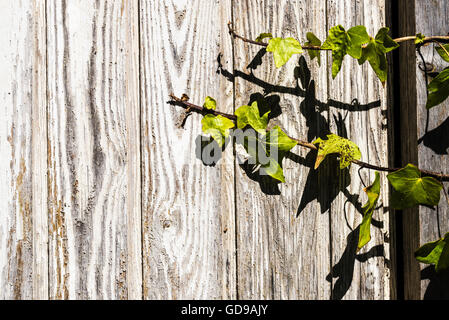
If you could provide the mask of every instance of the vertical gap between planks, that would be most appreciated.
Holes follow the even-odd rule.
[[[402,163],[401,158],[401,146],[400,131],[401,123],[399,105],[400,107],[400,86],[401,76],[399,70],[399,51],[395,50],[392,54],[391,72],[393,76],[389,86],[389,91],[390,95],[388,99],[391,103],[388,116],[392,123],[388,124],[389,132],[390,157],[389,164],[392,167],[400,167]],[[403,253],[402,218],[402,211],[390,209],[390,227],[391,277],[391,297],[395,300],[404,300],[404,285],[403,262],[402,251]],[[399,7],[397,1],[393,1],[389,0],[389,15],[387,23],[391,26],[393,39],[400,36],[398,21],[399,15]]]
[[[233,164],[234,200],[234,228],[235,232],[234,237],[235,249],[235,294],[236,300],[239,300],[239,272],[238,255],[239,251],[238,244],[238,226],[237,211],[238,207],[236,199],[237,199],[237,190],[236,186],[237,182],[236,173],[237,168],[236,159],[235,139],[232,139],[233,155]],[[232,65],[233,82],[232,84],[233,90],[232,88],[233,99],[232,97],[233,105],[233,113],[235,113],[236,102],[236,98],[235,65],[235,57],[234,46],[235,38],[231,34],[227,35],[231,38]],[[231,6],[231,27],[234,28],[234,0],[231,0],[230,4]]]
[[[398,134],[402,138],[400,147],[401,155],[401,165],[408,163],[414,163],[418,165],[417,140],[417,112],[416,108],[417,102],[416,71],[416,56],[414,43],[404,43],[399,49],[399,58],[400,64],[398,67],[401,75],[399,83],[399,111],[401,120]],[[410,208],[402,211],[401,218],[402,225],[397,227],[402,229],[402,257],[403,291],[404,299],[420,299],[420,270],[418,262],[414,258],[413,251],[419,247],[420,225],[418,208]],[[415,34],[416,29],[415,12],[415,1],[409,1],[401,0],[398,4],[398,21],[399,33],[403,35],[411,34]]]

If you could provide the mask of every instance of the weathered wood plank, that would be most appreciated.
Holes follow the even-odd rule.
[[[46,108],[45,93],[45,20],[44,1],[25,2],[1,1],[0,6],[2,17],[0,24],[1,39],[0,56],[1,83],[0,88],[1,113],[0,118],[0,251],[0,299],[17,299],[46,298],[47,283],[46,180],[46,138],[45,112]]]
[[[233,101],[233,87],[231,82],[216,73],[218,56],[225,69],[232,70],[232,48],[226,25],[231,18],[230,0],[210,1],[178,1],[141,1],[140,19],[141,23],[141,93],[142,105],[143,243],[144,299],[224,299],[235,298],[236,285],[234,209],[234,169],[232,153],[232,144],[228,146],[222,157],[215,166],[206,166],[198,157],[201,130],[200,115],[194,113],[186,120],[184,128],[180,128],[184,112],[179,107],[167,104],[170,92],[180,96],[184,92],[189,95],[192,102],[201,104],[207,94],[214,97],[218,104],[218,110],[232,113]]]
[[[339,192],[331,206],[332,267],[333,288],[332,299],[390,299],[390,282],[388,265],[389,259],[389,217],[387,209],[388,203],[388,186],[385,174],[381,174],[381,193],[378,206],[373,215],[374,221],[371,226],[371,241],[358,252],[356,252],[359,233],[358,227],[362,220],[363,214],[361,207],[368,200],[363,190],[363,184],[358,174],[358,167],[352,165],[349,170],[343,170],[338,173],[338,186]],[[336,107],[330,107],[329,116],[332,132],[348,138],[358,145],[362,154],[361,160],[376,165],[388,166],[388,140],[385,115],[387,107],[386,91],[367,62],[361,67],[355,59],[346,56],[340,72],[334,80],[329,71],[329,98],[348,104],[354,104],[354,110],[350,111]],[[347,30],[355,25],[365,25],[369,34],[374,37],[378,30],[385,25],[385,0],[356,1],[345,1],[329,0],[327,11],[328,28],[340,24]],[[365,184],[369,185],[374,179],[374,171],[363,170],[359,173]]]
[[[425,107],[427,99],[426,80],[421,57],[416,55],[416,92],[418,155],[418,163],[421,168],[449,173],[449,100],[433,108],[428,113]],[[435,35],[445,35],[449,33],[449,3],[445,1],[432,1],[416,0],[415,5],[416,33],[421,33],[428,36]],[[420,245],[443,237],[449,230],[449,206],[442,192],[439,206],[434,210],[421,206],[419,210],[419,222],[420,228],[419,239]],[[449,298],[449,278],[435,275],[434,267],[421,264],[421,294],[419,298]],[[434,49],[435,43],[421,48],[421,52],[426,63],[430,63],[436,72],[440,72],[449,65],[437,53]],[[449,185],[445,183],[445,192],[447,192]]]
[[[33,65],[32,116],[31,142],[32,154],[31,159],[32,171],[32,201],[33,231],[33,299],[48,299],[48,207],[47,198],[48,194],[47,175],[47,107],[46,48],[46,1],[32,1],[33,6],[32,11],[33,31],[34,35],[33,40],[34,51],[33,58]]]
[[[140,210],[140,119],[139,114],[138,1],[47,1],[48,41],[48,88],[49,108],[48,112],[49,144],[48,158],[49,166],[49,235],[50,269],[49,290],[51,299],[121,299],[141,297]]]
[[[416,78],[416,48],[414,43],[409,42],[401,45],[399,49],[399,76],[400,86],[399,90],[400,100],[399,106],[400,110],[400,137],[408,137],[400,140],[400,157],[403,167],[408,163],[418,164],[417,145],[417,127],[416,123],[417,115]],[[402,228],[403,241],[403,252],[399,252],[403,260],[403,270],[399,271],[398,277],[403,277],[398,281],[403,281],[404,285],[404,295],[405,299],[419,299],[420,295],[420,286],[419,282],[420,274],[419,265],[415,259],[413,253],[419,245],[419,238],[416,236],[420,233],[419,216],[419,211],[417,207],[402,210],[402,226],[397,226],[397,228]],[[399,35],[411,35],[416,33],[415,18],[415,1],[400,0],[398,3],[398,27]]]
[[[237,166],[236,177],[238,297],[244,299],[326,299],[330,297],[331,283],[325,279],[330,270],[329,225],[329,201],[327,184],[325,180],[327,167],[323,166],[318,172],[313,169],[314,153],[296,146],[288,158],[284,160],[283,166],[286,183],[276,184]],[[322,67],[318,67],[316,60],[312,61],[306,56],[302,69],[295,78],[294,68],[300,66],[299,55],[295,56],[282,68],[276,70],[271,52],[262,57],[263,64],[251,72],[249,64],[259,53],[260,48],[235,39],[236,107],[249,103],[252,94],[264,95],[272,106],[272,116],[280,115],[270,121],[270,125],[278,124],[291,136],[312,141],[327,128],[327,79],[326,56],[322,55]],[[322,40],[326,34],[326,7],[324,1],[235,1],[233,9],[234,27],[239,33],[254,40],[261,32],[271,32],[275,36],[290,36],[305,41],[307,31],[312,31]],[[269,84],[292,88],[291,94],[277,92],[290,90],[271,88]],[[303,84],[298,78],[299,73],[305,80]],[[306,71],[311,73],[309,80]]]

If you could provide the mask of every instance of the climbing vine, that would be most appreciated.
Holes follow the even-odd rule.
[[[315,170],[331,154],[336,154],[339,159],[339,168],[343,169],[353,164],[365,168],[376,170],[374,182],[364,189],[369,201],[362,207],[363,217],[360,227],[357,250],[365,246],[370,240],[370,228],[372,215],[380,195],[380,172],[388,172],[387,179],[392,188],[390,204],[393,209],[403,209],[421,205],[433,207],[439,204],[441,192],[444,188],[442,182],[449,181],[449,174],[442,173],[421,169],[412,164],[408,164],[403,168],[392,168],[373,165],[360,160],[362,156],[359,147],[353,142],[332,132],[311,142],[288,136],[278,125],[268,130],[270,110],[263,110],[256,100],[252,104],[238,107],[232,115],[217,110],[217,101],[208,95],[201,106],[189,102],[186,94],[180,98],[170,94],[171,100],[186,108],[188,112],[195,111],[205,115],[201,121],[203,134],[210,135],[220,149],[226,148],[226,142],[231,137],[244,148],[248,160],[260,174],[268,175],[281,182],[285,182],[282,166],[282,161],[286,154],[296,145],[310,149],[316,153]],[[254,40],[248,39],[236,33],[228,23],[230,35],[237,39],[256,45],[266,47],[266,51],[272,53],[275,66],[279,68],[285,65],[293,55],[303,54],[306,50],[312,60],[316,59],[317,63],[321,65],[321,51],[328,50],[332,52],[332,78],[336,77],[341,69],[344,58],[348,55],[357,60],[359,65],[368,62],[384,87],[387,78],[388,68],[386,53],[398,48],[402,42],[413,41],[417,48],[434,42],[436,51],[444,61],[449,62],[449,36],[425,36],[421,34],[394,39],[390,37],[388,27],[380,28],[374,37],[368,34],[365,26],[355,26],[347,30],[341,24],[331,28],[324,42],[311,32],[306,35],[307,41],[302,45],[298,40],[291,37],[283,38],[274,36],[270,33],[262,33]],[[437,272],[449,269],[449,232],[442,238],[423,245],[415,251],[415,256],[418,261],[434,265]],[[430,109],[442,103],[449,95],[449,66],[428,82],[426,108]]]

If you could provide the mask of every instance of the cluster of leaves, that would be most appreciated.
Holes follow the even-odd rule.
[[[315,47],[307,50],[312,60],[317,58],[318,64],[321,65],[320,50],[332,50],[332,77],[335,78],[341,69],[344,57],[348,55],[357,60],[360,65],[368,61],[380,81],[384,86],[387,79],[388,69],[386,54],[387,53],[399,47],[399,44],[392,39],[389,35],[389,28],[385,27],[379,29],[375,37],[371,37],[367,32],[366,27],[361,25],[353,27],[346,31],[343,26],[339,25],[330,28],[328,36],[323,44],[316,35],[310,32],[307,33],[307,42],[303,45],[308,48]],[[269,39],[267,47],[267,51],[273,53],[274,61],[277,68],[281,67],[295,54],[303,54],[303,48],[298,40],[291,37],[283,38],[275,37],[270,33],[261,33],[255,40],[261,42],[265,39]],[[449,67],[438,74],[428,85],[428,99],[426,105],[428,109],[433,107],[441,103],[449,97]],[[449,44],[444,45],[440,44],[435,48],[438,53],[445,61],[449,62]],[[417,33],[415,42],[418,46],[424,44],[425,36]]]
[[[241,144],[260,173],[268,175],[281,182],[285,182],[282,166],[282,161],[285,156],[298,142],[290,137],[277,126],[269,130],[268,126],[270,110],[261,115],[257,101],[250,105],[244,105],[235,110],[236,122],[224,116],[206,112],[202,120],[202,131],[212,137],[220,147],[224,147],[226,139],[235,136],[236,142]],[[346,54],[357,60],[360,65],[368,61],[377,76],[384,86],[387,79],[387,65],[386,53],[398,48],[399,44],[388,35],[389,28],[384,27],[379,29],[375,37],[371,37],[364,26],[355,26],[346,31],[343,26],[339,25],[330,29],[327,39],[323,42],[311,32],[306,33],[307,41],[304,45],[312,60],[316,58],[319,65],[321,64],[320,50],[332,50],[332,78],[336,77],[341,69]],[[388,174],[387,178],[392,188],[390,206],[395,209],[405,209],[420,205],[432,207],[438,205],[441,191],[443,187],[441,182],[432,177],[424,176],[416,166],[409,164],[403,168]],[[341,169],[348,167],[351,163],[361,159],[361,151],[354,142],[334,134],[329,134],[324,138],[318,138],[312,143],[318,146],[314,169],[318,168],[329,154],[338,154]],[[262,33],[256,39],[257,43],[268,39],[266,51],[273,53],[274,61],[277,68],[281,67],[295,54],[302,54],[304,50],[298,40],[290,37],[285,38],[275,37],[270,33]],[[443,238],[425,244],[415,252],[416,260],[425,263],[434,264],[437,272],[449,269],[449,232]],[[380,173],[375,171],[375,179],[371,185],[363,189],[368,199],[366,204],[362,207],[363,217],[360,227],[357,250],[363,248],[371,239],[370,229],[372,217],[380,195]],[[428,98],[426,107],[431,108],[439,104],[449,97],[449,66],[434,78],[428,85]],[[449,62],[449,44],[438,44],[435,49],[444,61]],[[216,101],[210,97],[206,97],[203,107],[210,110],[216,110]],[[425,44],[426,37],[418,33],[415,38],[415,45],[420,46]],[[235,127],[242,130],[231,131]],[[242,140],[238,135],[243,133]]]
[[[252,160],[261,173],[268,175],[281,182],[285,182],[282,166],[282,161],[285,155],[298,143],[282,131],[280,127],[276,126],[270,130],[267,129],[270,111],[265,112],[261,117],[258,104],[255,100],[251,105],[244,105],[235,110],[235,114],[237,118],[235,122],[221,115],[205,114],[202,120],[202,133],[209,134],[221,148],[225,145],[225,140],[231,136],[230,131],[235,126],[243,132],[252,129],[253,134],[245,134],[243,140],[236,136],[236,141],[241,143]],[[442,188],[442,183],[432,177],[424,177],[416,166],[410,164],[386,176],[393,189],[390,202],[392,208],[399,209],[409,208],[417,205],[434,206],[438,205]],[[314,142],[318,147],[314,169],[318,168],[328,155],[335,154],[339,156],[340,170],[350,166],[351,162],[361,159],[361,151],[354,142],[334,134],[328,134],[325,139],[317,138]],[[374,182],[364,190],[368,198],[367,203],[362,207],[363,217],[360,227],[358,243],[358,250],[364,247],[371,239],[370,229],[372,217],[380,194],[380,174],[376,171]],[[416,256],[419,261],[435,264],[437,271],[446,269],[449,264],[449,246],[445,249],[449,239],[447,234],[444,238],[424,245],[416,251]],[[203,107],[212,110],[216,110],[216,101],[210,97],[206,97]],[[276,151],[275,156],[271,151],[273,147]]]
[[[241,143],[250,157],[253,164],[259,169],[262,174],[266,174],[279,181],[285,182],[282,166],[282,161],[285,156],[297,143],[281,130],[280,126],[276,126],[270,130],[267,130],[269,111],[260,116],[258,104],[255,100],[251,105],[244,105],[238,108],[235,112],[237,119],[237,128],[242,130],[234,132],[237,143]],[[203,133],[208,134],[217,142],[221,148],[224,144],[226,138],[230,137],[230,129],[235,127],[234,122],[220,115],[206,114],[202,120],[202,129]],[[216,104],[214,99],[210,97],[206,97],[203,107],[207,109],[215,109]],[[254,129],[241,137],[236,135],[242,134],[248,128]]]

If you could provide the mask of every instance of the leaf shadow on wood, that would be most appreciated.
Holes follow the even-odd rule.
[[[347,238],[347,245],[339,261],[332,267],[331,272],[327,275],[326,280],[330,282],[334,279],[337,278],[332,287],[332,291],[331,298],[334,300],[341,300],[347,292],[351,286],[354,272],[355,262],[357,260],[361,262],[365,262],[369,259],[375,257],[384,256],[384,247],[382,244],[372,247],[367,253],[357,254],[357,247],[359,235],[359,225],[357,228],[350,232]]]
[[[262,60],[263,56],[266,54],[266,50],[265,48],[261,48],[256,55],[252,60],[247,66],[247,67],[245,68],[250,69],[251,72],[261,65],[262,65],[263,61]]]
[[[297,81],[295,87],[291,87],[272,84],[255,76],[252,71],[260,65],[258,59],[253,59],[247,67],[250,69],[250,73],[246,73],[240,70],[235,69],[233,72],[224,68],[221,61],[222,57],[221,52],[217,57],[217,68],[216,73],[224,77],[230,82],[234,82],[236,78],[240,78],[263,89],[265,96],[271,93],[288,94],[300,97],[306,97],[307,93],[307,86],[300,87],[299,83],[306,79],[304,73],[307,68],[310,75],[310,71],[303,56],[299,58],[298,65],[293,72]],[[325,103],[314,98],[313,105],[317,107],[319,112],[328,111],[332,107],[338,109],[354,112],[367,111],[371,109],[380,107],[380,100],[373,101],[365,104],[360,104],[357,99],[354,99],[349,103],[328,99]],[[260,58],[265,54],[261,54]]]
[[[200,135],[198,135],[195,140],[195,152],[196,158],[202,161],[203,165],[208,166],[214,167],[221,158],[222,157],[222,153],[227,146],[230,142],[230,138],[226,138],[223,147],[220,148],[217,142],[211,137]]]
[[[281,193],[279,187],[280,181],[275,179],[270,176],[266,175],[260,173],[260,170],[254,170],[255,166],[248,163],[248,161],[239,164],[240,168],[243,169],[248,178],[254,181],[258,182],[260,188],[262,192],[268,195],[278,195]],[[275,118],[279,116],[282,112],[280,105],[280,97],[277,95],[271,95],[265,96],[260,93],[256,93],[251,95],[249,100],[247,104],[250,105],[256,100],[258,107],[260,116],[269,111],[268,119],[270,120]]]
[[[421,279],[428,279],[429,281],[423,299],[426,300],[444,300],[449,299],[449,271],[438,273],[436,273],[434,265],[431,265],[421,270]]]
[[[449,147],[449,117],[437,127],[427,132],[418,140],[418,144],[423,143],[427,147],[431,149],[435,153],[439,155],[447,155]]]
[[[303,56],[299,58],[298,64],[294,70],[296,85],[292,87],[271,84],[255,76],[252,71],[261,65],[265,51],[261,50],[247,67],[251,73],[236,70],[230,71],[223,68],[221,61],[221,55],[217,56],[218,67],[216,72],[234,83],[235,78],[240,78],[262,88],[264,93],[261,98],[271,94],[287,94],[304,98],[300,105],[300,111],[306,122],[307,130],[307,141],[312,141],[319,137],[323,137],[330,132],[328,119],[323,114],[332,117],[337,129],[337,134],[342,137],[348,138],[345,122],[345,118],[348,112],[361,112],[380,107],[380,100],[375,101],[364,104],[360,104],[358,100],[354,99],[349,103],[342,102],[330,99],[324,102],[317,99],[316,94],[315,82],[311,77],[311,73]],[[334,169],[339,167],[336,155],[329,155],[315,171],[314,166],[317,151],[311,150],[304,158],[290,151],[285,157],[310,169],[304,185],[304,190],[296,213],[297,218],[308,204],[315,201],[319,203],[321,213],[330,212],[331,204],[341,191],[347,199],[345,203],[350,202],[355,208],[363,217],[362,205],[359,201],[359,195],[350,193],[346,188],[352,183],[348,168],[342,170]],[[356,260],[362,263],[373,257],[384,257],[384,248],[382,244],[376,245],[365,253],[357,254],[357,248],[360,226],[351,231],[347,237],[347,245],[339,261],[331,267],[331,271],[325,279],[330,282],[337,279],[333,285],[332,294],[332,299],[342,299],[349,289],[352,282]],[[267,188],[265,184],[261,183],[261,190],[270,194],[275,194],[279,191],[272,186]],[[383,228],[383,222],[372,219],[372,226],[379,228]],[[386,118],[386,112],[381,113]],[[259,179],[257,176],[252,179]],[[269,118],[274,118],[274,114]]]

